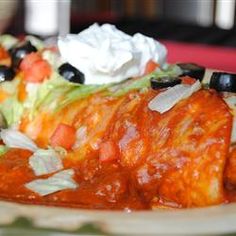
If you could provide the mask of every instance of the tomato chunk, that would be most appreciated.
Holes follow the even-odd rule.
[[[30,69],[26,70],[24,75],[24,79],[29,82],[36,83],[44,81],[44,80],[50,76],[51,72],[51,68],[47,61],[43,60],[41,60],[36,62],[35,62]]]
[[[42,82],[42,81],[50,76],[52,69],[51,71],[51,67],[47,61],[43,59],[42,58],[38,53],[30,53],[30,54],[26,56],[23,60],[20,65],[20,69],[23,71],[24,75],[24,79],[29,82],[36,83]]]
[[[20,64],[20,69],[24,71],[30,69],[33,65],[35,62],[40,61],[42,60],[41,56],[37,53],[33,52],[25,56],[21,63]]]
[[[11,65],[11,59],[9,54],[5,48],[0,45],[0,65],[4,65],[9,66]]]
[[[197,80],[189,76],[184,76],[179,78],[182,80],[182,84],[192,85],[192,83],[193,85],[196,81]]]
[[[102,162],[107,162],[115,160],[118,158],[118,154],[117,150],[118,152],[116,145],[113,141],[107,141],[105,142],[100,145],[99,156],[99,160]]]
[[[145,71],[145,75],[148,74],[149,74],[154,71],[159,67],[159,64],[153,61],[154,60],[149,60],[146,65]]]
[[[10,57],[8,51],[7,53],[6,49],[3,48],[5,47],[0,46],[0,60],[5,59]]]
[[[53,134],[52,135],[50,139],[50,142],[51,146],[55,147],[58,146],[62,147],[66,149],[71,149],[74,144],[76,140],[76,130],[75,128],[71,126],[66,124],[60,123],[57,127]]]

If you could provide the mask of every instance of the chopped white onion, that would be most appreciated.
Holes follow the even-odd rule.
[[[81,126],[81,127],[77,129],[76,134],[76,140],[74,145],[73,148],[74,149],[81,147],[85,142],[86,144],[87,136],[87,127],[85,126]]]
[[[236,117],[234,117],[232,125],[231,138],[231,144],[233,144],[234,143],[235,145],[236,141]]]
[[[26,184],[25,183],[25,187],[36,193],[37,193],[41,196],[45,196],[62,190],[69,189],[73,189],[77,188],[78,185],[77,184],[73,179],[74,171],[73,169],[68,169],[57,173],[50,177],[46,179],[37,179]]]
[[[62,161],[58,154],[52,149],[45,150],[41,149],[36,150],[34,153],[29,159],[29,164],[34,172],[35,175],[38,176],[46,174],[49,174],[60,170],[64,168],[63,167]]]
[[[169,110],[181,100],[187,98],[197,91],[201,88],[201,83],[197,80],[194,84],[190,85],[180,84],[170,88],[163,92],[159,94],[150,101],[148,105],[149,109],[163,113]]]
[[[0,133],[0,136],[3,141],[5,145],[11,148],[17,148],[29,150],[33,152],[37,150],[38,148],[36,144],[28,137],[24,134],[19,131],[12,129],[2,129]]]
[[[224,100],[232,111],[233,111],[234,115],[236,114],[236,96],[231,94],[227,95],[229,94],[223,94],[223,98]]]

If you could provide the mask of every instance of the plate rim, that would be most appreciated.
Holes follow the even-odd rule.
[[[185,234],[189,235],[204,234],[211,234],[236,233],[236,203],[233,203],[225,205],[214,206],[203,208],[198,208],[174,210],[134,211],[132,212],[104,210],[86,210],[57,207],[34,205],[0,201],[0,225],[12,223],[17,217],[22,216],[32,220],[35,225],[40,227],[71,231],[76,229],[86,223],[94,223],[100,227],[105,232],[113,234],[177,234],[181,235]]]

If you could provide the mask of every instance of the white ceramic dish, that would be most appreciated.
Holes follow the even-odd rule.
[[[0,224],[8,224],[18,217],[23,216],[33,220],[34,224],[37,226],[48,228],[54,228],[64,230],[73,230],[87,222],[95,223],[105,232],[117,235],[162,235],[166,234],[171,235],[219,235],[236,232],[236,204],[224,205],[204,208],[181,210],[167,210],[147,211],[133,212],[111,211],[82,210],[53,207],[26,205],[7,202],[0,202]]]

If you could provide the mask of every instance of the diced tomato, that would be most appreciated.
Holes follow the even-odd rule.
[[[33,52],[25,56],[21,63],[20,64],[20,69],[24,71],[30,69],[33,65],[36,62],[42,60],[41,56],[37,53],[35,52]]]
[[[154,71],[159,67],[159,64],[153,61],[154,60],[149,60],[146,65],[145,71],[145,75],[148,74],[149,74]]]
[[[25,56],[25,57],[21,63],[20,65],[20,69],[22,70],[24,75],[24,79],[29,82],[38,83],[36,82],[41,82],[45,79],[49,77],[51,73],[51,68],[48,62],[41,57],[40,54],[34,52]]]
[[[66,124],[60,123],[57,127],[54,132],[50,138],[50,142],[51,146],[55,147],[58,146],[62,147],[66,149],[71,149],[74,144],[76,140],[76,130],[75,128],[71,126]]]
[[[9,54],[4,47],[0,46],[0,60],[5,59],[10,57]]]
[[[105,142],[100,145],[99,154],[99,160],[102,162],[107,162],[115,160],[118,158],[118,150],[116,144],[112,141],[107,141]]]
[[[34,83],[41,82],[45,79],[49,77],[51,73],[51,68],[48,62],[44,60],[39,60],[41,61],[36,61],[32,66],[31,68],[27,69],[24,73],[24,78],[26,81]]]
[[[188,76],[183,76],[179,78],[182,80],[182,84],[186,84],[191,85],[195,83],[196,81],[197,80],[193,78]]]
[[[11,65],[11,59],[9,54],[6,49],[1,46],[0,47],[0,65],[4,65],[9,66]]]

